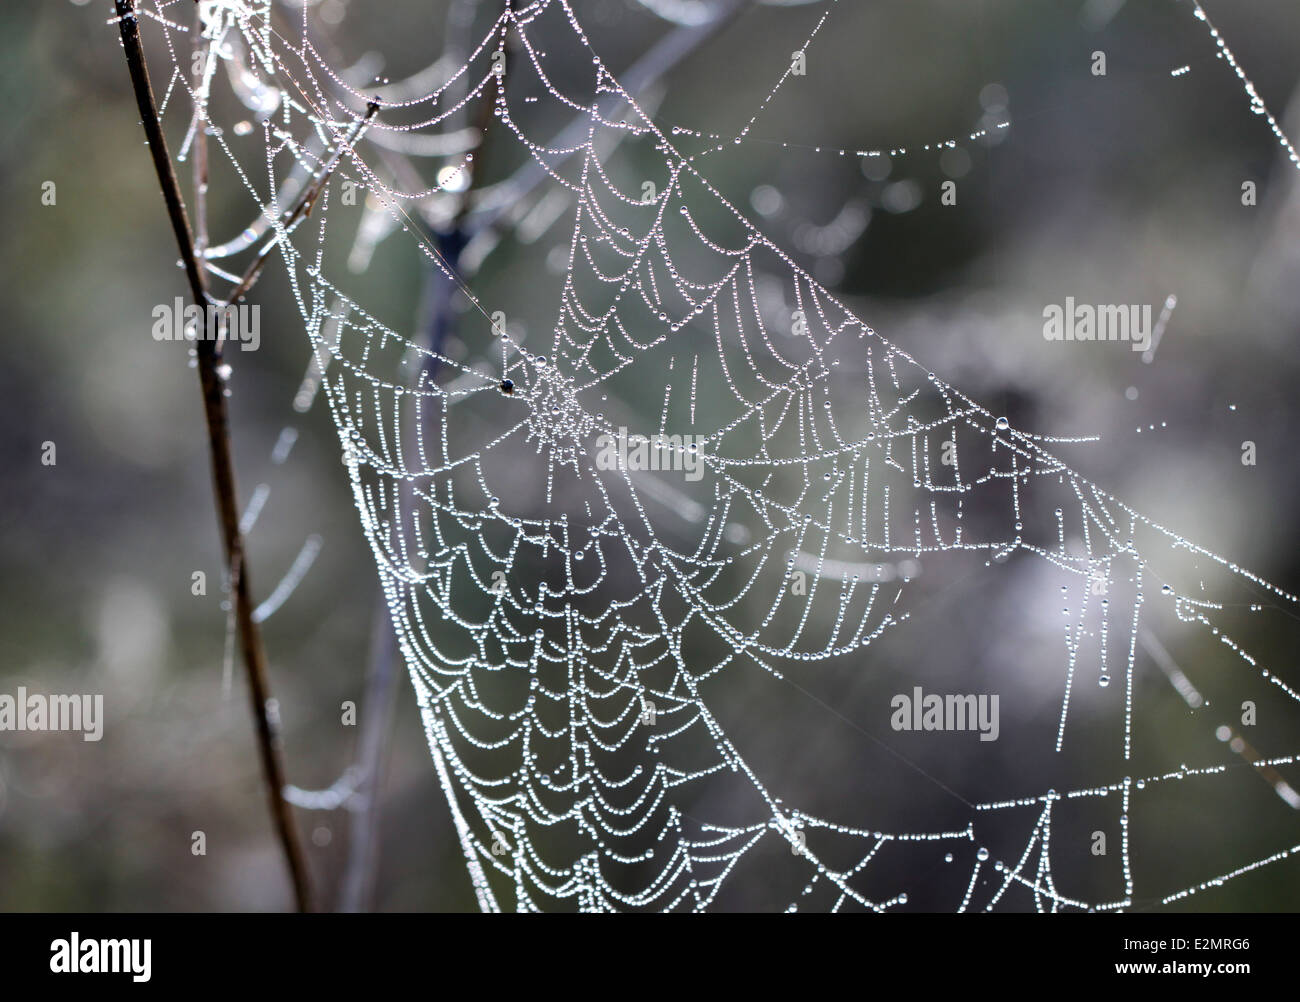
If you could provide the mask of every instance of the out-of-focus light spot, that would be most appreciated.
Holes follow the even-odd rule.
[[[953,147],[944,151],[940,158],[940,168],[948,177],[956,179],[963,177],[970,171],[972,164],[969,153],[961,147]]]
[[[1006,111],[1009,106],[1009,96],[1005,87],[998,83],[992,83],[985,86],[980,92],[979,99],[982,108],[991,114],[999,114]]]
[[[911,211],[921,205],[922,195],[920,186],[916,181],[908,179],[889,184],[882,193],[882,205],[885,210],[892,213],[899,214]]]
[[[888,177],[892,167],[892,163],[889,157],[883,154],[878,156],[871,156],[864,158],[861,168],[863,175],[868,179],[874,181],[882,181]]]
[[[438,171],[436,177],[437,184],[440,189],[450,192],[460,192],[466,190],[469,184],[469,176],[468,169],[463,166],[455,166],[447,165]]]
[[[769,217],[781,211],[784,206],[784,199],[777,189],[769,185],[761,185],[753,190],[750,197],[751,204],[756,211],[765,217]]]
[[[346,7],[342,0],[323,0],[318,7],[319,18],[325,23],[333,26],[341,23],[346,13]]]

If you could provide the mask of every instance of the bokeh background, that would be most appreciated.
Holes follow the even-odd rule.
[[[841,0],[810,53],[809,72],[767,105],[746,147],[708,160],[708,178],[862,318],[1015,426],[1050,436],[1100,435],[1100,442],[1058,449],[1070,465],[1143,512],[1293,593],[1300,591],[1295,444],[1300,303],[1300,179],[1187,4],[1173,0]],[[4,484],[0,523],[0,691],[103,692],[109,724],[98,745],[68,734],[0,734],[0,909],[284,909],[290,898],[266,810],[240,668],[226,691],[219,549],[197,379],[181,347],[149,338],[149,310],[185,291],[107,3],[4,6],[0,174],[8,197],[0,253],[0,285],[9,306],[0,341],[0,448]],[[265,629],[291,782],[327,788],[354,758],[357,730],[340,724],[340,703],[361,698],[375,629],[376,581],[323,405],[301,416],[291,406],[311,354],[281,274],[273,265],[255,293],[262,310],[262,350],[237,359],[231,403],[242,496],[264,483],[272,490],[248,545],[259,594],[266,596],[313,533],[323,544],[310,574]],[[475,902],[405,678],[399,679],[383,783],[372,908],[472,910]],[[732,134],[753,114],[824,4],[748,8],[656,86],[657,121]],[[1300,816],[1246,769],[1217,789],[1171,798],[1134,859],[1141,881],[1157,889],[1209,875],[1299,842]],[[1208,0],[1206,8],[1284,128],[1300,134],[1300,8],[1287,0]],[[315,11],[353,60],[367,57],[396,77],[428,63],[446,43],[446,2],[328,0]],[[955,666],[998,662],[1016,672],[1015,620],[997,602],[1015,603],[1017,580],[1009,575],[986,615],[959,615],[970,593],[952,591],[935,621],[892,636],[880,656]],[[1179,303],[1152,365],[1131,351],[1065,350],[1040,336],[1046,302],[1161,302],[1175,292]],[[672,26],[633,0],[576,0],[574,6],[608,65],[625,68]],[[796,771],[809,799],[906,792],[910,775],[844,775],[836,742],[855,740],[828,723],[813,767]],[[1191,908],[1290,909],[1300,893],[1300,869],[1292,859],[1195,898]],[[520,301],[566,234],[560,225],[535,244],[504,240],[474,288]],[[367,278],[387,317],[418,321],[428,283],[419,256],[386,249]],[[301,812],[321,899],[336,901],[350,845],[347,811]],[[1295,683],[1296,609],[1241,620],[1238,639]],[[1148,661],[1150,691],[1172,700],[1148,736],[1214,762],[1207,734]],[[1299,730],[1283,703],[1252,739],[1265,754],[1294,753]],[[215,188],[211,213],[217,240],[248,222],[239,193]],[[1011,126],[944,159],[915,148],[1005,122]],[[914,150],[871,166],[824,151],[844,147]],[[1201,642],[1170,650],[1189,673],[1215,653]],[[286,424],[301,431],[288,462],[272,464],[270,452]],[[545,330],[556,303],[542,300],[525,321]],[[958,206],[938,205],[939,183],[957,178]],[[166,58],[147,29],[157,87]],[[1107,52],[1107,76],[1088,72],[1095,49]],[[1258,184],[1258,206],[1241,205],[1244,180]],[[190,594],[193,571],[207,573],[207,596]],[[193,831],[206,832],[208,855],[190,854]],[[1257,465],[1239,462],[1244,440],[1257,443]],[[42,443],[56,442],[57,466],[41,465]],[[496,7],[482,2],[475,24],[489,25]],[[851,693],[830,689],[823,696],[851,708]],[[41,204],[45,181],[56,183],[56,205]],[[733,904],[770,906],[758,893]]]

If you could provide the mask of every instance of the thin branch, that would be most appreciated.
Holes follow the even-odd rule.
[[[270,690],[264,650],[256,622],[239,516],[224,380],[219,373],[220,351],[214,332],[205,328],[196,348],[208,432],[214,489],[229,575],[235,598],[235,609],[242,652],[248,673],[253,714],[271,811],[288,864],[298,908],[309,912],[312,906],[309,873],[290,807],[283,797],[285,781],[278,735],[269,715]],[[204,276],[159,117],[143,51],[134,0],[115,0],[124,52],[155,170],[195,304],[202,306],[209,325],[214,320]]]
[[[351,149],[364,127],[379,109],[379,103],[370,101],[364,116],[355,122],[327,164],[304,190],[296,203],[285,211],[282,226],[286,231],[293,228],[300,220],[309,216],[324,186],[332,175],[346,150]],[[226,299],[227,305],[234,305],[243,298],[255,283],[280,238],[278,233],[251,263],[240,281]]]

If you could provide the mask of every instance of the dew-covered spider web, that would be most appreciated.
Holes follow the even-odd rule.
[[[145,10],[175,63],[161,95],[172,126],[196,109],[181,155],[203,125],[214,159],[237,177],[257,221],[240,235],[216,233],[206,257],[212,276],[237,284],[248,258],[272,247],[284,265],[313,355],[299,410],[322,390],[472,881],[482,909],[689,910],[759,906],[795,909],[1110,910],[1167,906],[1263,867],[1290,868],[1300,844],[1295,746],[1256,750],[1239,720],[1243,700],[1296,727],[1300,698],[1292,666],[1263,664],[1242,640],[1254,618],[1294,609],[1296,597],[1136,511],[1054,457],[1061,444],[1020,429],[902,351],[828,293],[710,181],[711,154],[747,140],[768,102],[798,71],[778,67],[749,122],[715,134],[661,123],[594,49],[570,0],[516,0],[485,30],[408,80],[375,82],[318,20],[325,5],[203,1],[202,72],[192,75],[192,5],[169,1]],[[441,276],[459,306],[459,352],[422,337],[374,290],[377,273],[417,265]],[[1015,573],[1018,616],[989,624],[1002,648],[934,675],[915,654],[948,632],[975,632],[988,594]],[[1000,721],[975,734],[976,702],[963,729],[891,729],[897,699],[933,693],[999,697]],[[469,276],[507,239],[532,246],[525,297],[488,303]],[[452,219],[479,156],[519,168],[509,182],[472,192],[474,212]],[[1287,815],[1289,841],[1231,820],[1246,799]],[[1222,832],[1215,845],[1177,843],[1177,820],[1210,812]],[[1156,734],[1171,713],[1190,714],[1199,741],[1169,752]],[[798,53],[835,28],[835,3],[810,6]],[[1195,672],[1169,654],[1188,635],[1212,639]],[[1227,58],[1292,161],[1296,154],[1229,52]],[[1176,15],[1205,17],[1200,8],[1170,3]],[[438,237],[463,223],[463,246]],[[544,232],[566,233],[546,258]]]

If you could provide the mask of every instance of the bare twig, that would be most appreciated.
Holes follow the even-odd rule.
[[[286,784],[278,736],[269,716],[270,691],[264,650],[253,612],[252,592],[244,555],[225,393],[225,381],[219,372],[220,350],[214,331],[205,328],[196,348],[208,433],[215,495],[231,586],[234,594],[239,637],[250,684],[250,695],[270,807],[289,867],[298,909],[309,912],[312,906],[309,875],[293,816],[282,792]],[[115,0],[125,57],[157,177],[195,303],[204,309],[207,325],[213,320],[204,274],[196,254],[194,240],[159,117],[143,51],[134,0]]]
[[[364,127],[379,109],[378,102],[371,101],[364,116],[355,122],[331,158],[304,190],[295,204],[285,211],[282,225],[285,230],[292,229],[300,220],[309,216],[324,186],[332,175],[345,152],[352,147]],[[227,304],[234,305],[245,296],[257,279],[279,240],[277,234],[250,264],[240,281],[227,298]]]

